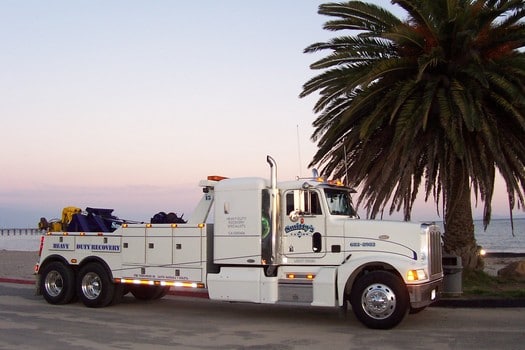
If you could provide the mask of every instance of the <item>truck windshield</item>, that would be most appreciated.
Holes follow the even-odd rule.
[[[325,188],[325,193],[330,214],[335,215],[351,216],[353,217],[358,215],[353,207],[351,197],[349,191],[341,189]]]

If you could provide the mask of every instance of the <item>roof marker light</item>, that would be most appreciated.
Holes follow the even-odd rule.
[[[207,177],[207,180],[212,181],[220,181],[226,179],[228,179],[228,177],[221,176],[215,175],[211,175]]]
[[[331,180],[330,179],[329,184],[337,186],[342,186],[344,185],[342,181],[339,179],[333,179],[335,180]]]

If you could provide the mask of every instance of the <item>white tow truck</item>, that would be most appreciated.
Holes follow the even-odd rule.
[[[170,288],[206,289],[211,300],[332,307],[346,311],[349,304],[359,320],[368,327],[382,329],[394,327],[410,312],[416,313],[438,299],[443,279],[441,233],[434,224],[360,220],[352,205],[351,196],[353,189],[316,178],[301,179],[278,183],[275,160],[268,156],[271,178],[225,178],[214,176],[200,182],[204,195],[189,220],[183,223],[139,223],[121,222],[108,232],[78,225],[69,230],[49,231],[42,237],[39,260],[35,267],[37,291],[51,304],[66,304],[78,298],[88,307],[104,307],[118,302],[129,291],[138,299],[155,299],[164,296]],[[89,214],[98,222],[96,211]],[[214,220],[207,220],[212,210]]]

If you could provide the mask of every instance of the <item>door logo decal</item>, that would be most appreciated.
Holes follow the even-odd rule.
[[[289,225],[285,226],[285,232],[290,235],[299,237],[312,235],[315,231],[315,227],[312,225],[300,223],[295,223],[297,224]]]

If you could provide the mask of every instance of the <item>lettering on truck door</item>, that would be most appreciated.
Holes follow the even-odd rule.
[[[326,232],[325,219],[320,202],[320,197],[318,192],[314,190],[294,190],[285,192],[284,197],[285,203],[282,207],[283,212],[283,254],[293,263],[307,263],[315,261],[315,259],[322,258],[326,255]]]

